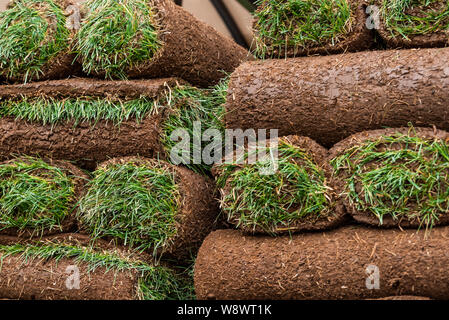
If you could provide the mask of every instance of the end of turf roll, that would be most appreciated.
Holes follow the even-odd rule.
[[[87,182],[88,176],[69,162],[21,156],[0,164],[0,235],[17,236],[21,238],[30,238],[70,231],[76,222],[75,217],[77,203],[85,191],[84,186]]]
[[[331,177],[330,167],[325,161],[328,151],[309,138],[294,136],[288,136],[273,140],[269,140],[264,147],[250,148],[245,148],[239,157],[228,163],[227,161],[214,167],[214,171],[221,194],[221,207],[229,222],[248,233],[267,233],[272,235],[305,231],[329,229],[338,225],[344,220],[345,212],[333,188],[334,182]],[[265,170],[269,167],[273,167],[273,172],[266,174]]]
[[[335,145],[330,151],[330,160],[335,175],[341,183],[339,190],[348,212],[358,221],[372,225],[384,227],[423,228],[427,229],[439,225],[449,224],[449,197],[448,190],[449,178],[448,174],[449,164],[449,133],[434,129],[409,127],[405,128],[376,130],[359,133],[351,136]]]
[[[103,238],[114,239],[127,246],[134,247],[141,251],[147,251],[157,256],[162,255],[178,260],[182,260],[187,258],[198,249],[202,241],[213,228],[218,214],[218,209],[214,199],[214,188],[211,181],[184,168],[174,166],[160,160],[135,157],[113,159],[100,165],[94,173],[94,177],[89,184],[89,189],[80,202],[78,218],[83,229],[95,238]]]
[[[7,10],[0,12],[0,32],[1,36],[0,43],[0,77],[11,82],[27,82],[35,80],[59,79],[79,73],[79,65],[73,61],[74,57],[71,51],[71,44],[73,33],[66,24],[66,15],[65,10],[70,1],[54,0],[15,0],[8,6]]]

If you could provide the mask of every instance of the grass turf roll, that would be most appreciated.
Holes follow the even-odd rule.
[[[84,5],[88,12],[78,35],[77,47],[78,57],[82,63],[84,72],[91,75],[112,79],[177,76],[184,79],[194,85],[205,87],[217,84],[224,76],[223,72],[231,73],[249,53],[230,39],[220,34],[213,28],[199,21],[181,7],[177,6],[170,0],[122,0],[118,1],[110,0],[88,0]]]
[[[370,48],[374,42],[373,34],[366,26],[366,10],[367,2],[363,0],[258,0],[258,8],[255,13],[255,18],[253,27],[255,32],[255,54],[262,58],[280,58],[319,54],[341,53],[351,51],[359,51]]]
[[[211,169],[209,164],[193,162],[193,151],[197,143],[193,136],[194,121],[200,122],[202,131],[213,128],[224,131],[222,121],[226,86],[218,85],[212,89],[197,89],[177,79],[167,78],[162,79],[123,81],[110,81],[86,79],[57,80],[21,85],[0,86],[0,158],[6,159],[13,153],[44,155],[56,159],[73,160],[83,168],[94,169],[97,163],[114,157],[138,155],[142,156],[166,158],[178,143],[170,137],[178,129],[186,129],[190,136],[190,152],[188,158],[182,162],[194,171],[205,173]]]
[[[66,234],[58,237],[48,237],[41,241],[0,245],[0,295],[7,299],[58,300],[143,300],[191,299],[193,294],[191,287],[186,281],[182,273],[165,265],[148,263],[145,257],[125,248],[111,246],[106,242],[98,242],[94,243],[82,236],[74,234]],[[76,286],[75,280],[79,280],[79,287]],[[77,278],[75,272],[80,272]]]
[[[415,126],[426,127],[434,126],[443,130],[449,130],[449,116],[447,112],[447,106],[449,87],[449,69],[446,64],[449,57],[449,49],[433,49],[363,52],[329,56],[248,62],[241,65],[231,76],[228,91],[225,117],[226,127],[230,129],[279,129],[279,136],[290,135],[308,136],[324,146],[329,147],[354,133],[388,127],[404,127],[410,122]]]
[[[388,47],[393,48],[443,47],[449,45],[449,1],[445,0],[377,0],[371,2],[379,7],[379,25],[378,31],[382,38],[386,43]]]
[[[78,63],[74,62],[75,55],[71,51],[72,39],[76,31],[66,23],[66,8],[74,5],[74,1],[62,0],[13,0],[6,10],[0,13],[0,67],[0,78],[10,82],[27,82],[35,80],[61,79],[71,75],[79,74],[81,69]]]
[[[85,185],[89,177],[82,171],[69,162],[21,156],[0,164],[0,234],[28,238],[70,231],[76,223],[75,216],[77,203],[83,194]]]
[[[423,128],[399,128],[391,129],[375,130],[356,134],[336,144],[330,151],[331,164],[338,181],[343,182],[340,186],[338,191],[343,197],[347,211],[358,221],[372,225],[386,227],[421,227],[430,228],[434,226],[448,224],[449,198],[448,192],[449,176],[449,134],[443,131]]]
[[[111,159],[100,165],[94,173],[94,178],[90,181],[87,193],[80,201],[78,218],[82,230],[95,238],[115,239],[120,243],[143,251],[147,251],[157,256],[163,255],[179,260],[186,259],[199,248],[203,240],[213,228],[218,214],[218,206],[215,201],[214,187],[211,181],[185,168],[174,166],[162,161],[154,159],[134,158]]]
[[[411,230],[380,230],[358,226],[347,226],[342,228],[323,233],[310,233],[276,238],[247,236],[238,231],[230,230],[221,230],[211,233],[204,242],[197,257],[195,268],[195,291],[198,299],[237,300],[275,300],[346,299],[352,300],[365,299],[373,299],[391,296],[408,295],[428,297],[432,299],[447,299],[449,295],[449,285],[446,280],[449,258],[447,251],[449,227],[434,228],[431,232]],[[375,289],[376,283],[376,271],[378,271],[378,289]]]
[[[337,226],[344,220],[345,213],[344,209],[332,187],[331,172],[330,167],[326,161],[327,150],[309,138],[293,136],[281,137],[274,147],[271,140],[264,149],[250,150],[245,150],[240,159],[232,163],[225,163],[215,166],[214,172],[221,195],[221,207],[229,222],[247,233],[261,233],[274,234],[292,233],[309,230],[322,230]],[[272,174],[263,174],[262,169],[267,167],[267,158],[261,153],[272,154],[273,148],[277,148],[279,158],[276,162],[277,170]],[[261,157],[254,163],[249,163],[248,159],[257,155]]]

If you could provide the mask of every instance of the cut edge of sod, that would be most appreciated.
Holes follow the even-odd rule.
[[[45,230],[49,230],[58,229],[62,231],[62,224],[65,219],[72,214],[75,206],[76,198],[76,188],[73,180],[75,177],[66,173],[64,169],[49,164],[45,161],[39,158],[22,156],[20,157],[0,164],[0,231],[10,229],[18,229],[19,233],[25,229],[33,230],[33,233],[43,234]]]
[[[331,159],[334,175],[344,174],[345,187],[342,196],[346,198],[354,209],[363,214],[374,217],[378,220],[381,226],[387,218],[397,223],[404,219],[418,222],[419,227],[432,228],[439,220],[443,214],[449,211],[449,145],[442,139],[420,138],[411,127],[409,134],[399,133],[384,135],[376,139],[371,139],[351,147],[335,158]],[[379,160],[382,165],[375,165]]]
[[[58,5],[58,1],[50,0],[16,0],[13,5],[5,11],[0,12],[0,34],[2,34],[0,41],[0,75],[2,75],[7,79],[22,79],[25,83],[30,80],[39,78],[53,58],[62,53],[69,51],[71,31],[66,27],[66,19],[63,9]]]
[[[307,221],[314,222],[331,214],[333,209],[328,193],[330,189],[327,185],[327,180],[324,170],[319,167],[311,155],[306,150],[294,145],[285,138],[279,139],[277,169],[274,174],[262,174],[267,167],[271,165],[272,147],[258,148],[249,152],[245,150],[240,159],[235,159],[235,163],[229,164],[225,163],[217,166],[215,171],[217,178],[217,185],[220,189],[222,196],[220,201],[222,210],[227,216],[228,220],[244,230],[274,234],[281,232],[290,232],[296,230],[298,221]],[[263,159],[259,159],[253,164],[247,164],[248,157],[260,156],[261,151]]]
[[[354,21],[353,12],[351,9],[351,1],[347,0],[309,0],[305,1],[301,0],[257,0],[258,9],[255,13],[254,30],[255,28],[255,47],[254,51],[257,57],[266,57],[268,53],[277,51],[281,52],[290,48],[299,49],[304,49],[322,46],[329,44],[334,45],[344,40],[352,30]]]
[[[441,32],[449,36],[449,2],[446,0],[446,5],[441,0],[389,0],[387,1],[383,0],[381,11],[386,30],[391,38],[399,37],[406,40],[410,40],[409,37]],[[417,10],[417,12],[410,14],[409,10]],[[430,7],[435,4],[440,6],[437,8]]]
[[[94,173],[94,177],[88,184],[88,190],[79,203],[79,210],[77,215],[82,226],[95,238],[101,238],[106,237],[120,240],[124,245],[133,247],[140,251],[153,250],[153,254],[157,255],[159,251],[169,247],[177,233],[178,227],[177,216],[181,207],[181,195],[178,184],[178,176],[174,168],[156,159],[131,158],[113,159],[100,166]]]
[[[178,300],[191,299],[194,295],[192,286],[183,274],[178,274],[170,268],[160,265],[151,265],[141,260],[133,253],[128,253],[111,250],[107,250],[95,249],[93,246],[89,247],[84,247],[63,243],[54,243],[50,241],[46,241],[40,245],[32,244],[24,244],[0,245],[0,253],[3,254],[0,260],[0,264],[6,257],[19,255],[24,263],[34,259],[48,260],[51,259],[57,263],[62,259],[73,259],[77,263],[83,263],[87,265],[88,269],[88,273],[93,272],[99,268],[104,268],[106,272],[130,272],[136,274],[138,278],[136,290],[136,299],[143,300]]]
[[[158,14],[152,0],[123,0],[119,2],[112,0],[88,0],[84,4],[88,13],[77,36],[76,52],[82,63],[83,71],[89,74],[103,75],[108,79],[127,79],[127,70],[140,64],[150,61],[158,54],[163,44],[159,37],[161,30]]]

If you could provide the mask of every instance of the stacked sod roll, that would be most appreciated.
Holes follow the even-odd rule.
[[[192,135],[194,122],[200,121],[202,131],[209,129],[223,130],[221,119],[223,115],[223,84],[208,90],[197,89],[180,80],[171,78],[163,79],[123,81],[109,81],[77,78],[77,79],[47,81],[20,85],[12,85],[0,86],[0,133],[2,141],[0,148],[0,158],[7,159],[12,154],[37,154],[55,159],[61,159],[74,161],[83,168],[94,169],[98,163],[110,158],[137,155],[148,157],[170,158],[171,150],[177,143],[172,136],[178,128],[183,128]],[[211,166],[203,163],[193,163],[194,140],[190,139],[191,144],[190,153],[183,163],[198,172],[207,173]]]

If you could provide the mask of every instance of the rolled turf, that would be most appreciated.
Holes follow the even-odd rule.
[[[342,184],[338,188],[338,192],[342,195],[348,212],[358,221],[376,226],[389,227],[397,226],[404,227],[419,227],[428,228],[449,223],[449,188],[449,133],[433,129],[417,128],[401,128],[370,131],[356,134],[336,144],[330,151],[331,164],[334,170],[334,174]]]
[[[217,84],[224,75],[223,71],[229,73],[233,71],[247,56],[246,50],[236,44],[230,39],[220,34],[213,28],[199,21],[181,7],[177,6],[170,0],[122,0],[118,1],[110,0],[88,0],[84,5],[88,13],[78,34],[77,49],[78,57],[82,63],[84,72],[91,75],[113,79],[177,76],[197,86],[206,87]]]
[[[114,247],[105,242],[93,244],[82,237],[75,234],[66,235],[28,243],[19,243],[7,245],[0,245],[0,295],[5,298],[12,299],[53,300],[163,300],[172,299],[191,299],[193,294],[188,284],[181,274],[164,265],[147,263],[144,257],[124,248]],[[79,288],[74,282],[79,279]],[[78,270],[79,278],[74,275]]]
[[[94,173],[94,177],[89,184],[89,189],[80,202],[78,218],[83,231],[95,238],[107,238],[142,251],[146,251],[158,256],[163,255],[178,260],[186,259],[196,252],[206,236],[214,227],[218,212],[218,206],[215,200],[214,187],[211,181],[185,168],[174,166],[160,160],[139,158],[121,158],[108,161],[100,165]]]
[[[22,238],[38,237],[51,234],[66,232],[72,230],[76,222],[75,218],[77,202],[85,192],[84,187],[89,177],[82,171],[69,162],[21,156],[0,164],[0,235],[18,236]]]
[[[182,163],[195,171],[205,173],[210,170],[210,166],[202,162],[194,162],[192,158],[195,145],[200,148],[193,138],[193,126],[195,121],[200,122],[202,131],[214,128],[222,132],[224,128],[222,122],[226,86],[220,85],[213,89],[203,90],[194,88],[179,80],[170,78],[164,79],[121,81],[107,81],[83,79],[60,80],[0,87],[0,159],[7,159],[13,154],[38,154],[57,159],[72,160],[82,167],[93,170],[97,163],[115,157],[137,155],[151,157],[167,158],[177,143],[171,136],[178,129],[186,129],[189,134],[191,148],[187,158]]]
[[[214,172],[221,195],[221,207],[229,222],[238,228],[249,233],[261,233],[274,234],[293,233],[308,230],[320,230],[335,227],[343,221],[345,214],[343,206],[334,190],[330,167],[326,161],[328,151],[309,138],[289,136],[278,139],[276,147],[267,142],[267,146],[256,150],[245,150],[240,159],[231,163],[225,163],[215,166]],[[267,167],[267,157],[263,158],[263,153],[268,155],[273,153],[273,148],[277,148],[278,158],[275,162],[276,170],[271,174],[264,174],[262,170]],[[258,154],[259,158],[256,163],[250,163],[248,159]]]
[[[360,51],[371,47],[374,42],[374,38],[371,31],[366,26],[366,10],[367,2],[363,0],[260,0],[256,2],[259,6],[255,13],[254,27],[255,35],[255,55],[264,58],[280,58],[319,54],[339,53],[351,51]]]
[[[394,48],[442,47],[449,45],[449,1],[445,0],[377,0],[371,2],[378,6],[379,18],[378,32],[389,48]]]
[[[449,48],[437,49],[405,50],[350,53],[341,55],[248,62],[241,65],[231,76],[228,91],[225,118],[227,129],[279,129],[279,136],[292,135],[308,136],[324,146],[329,147],[354,133],[388,127],[406,127],[410,121],[414,126],[429,127],[435,126],[440,129],[449,130],[449,116],[447,112],[447,105],[449,89],[449,70],[447,63],[449,56]]]
[[[195,291],[198,299],[262,300],[331,299],[372,299],[392,296],[407,295],[428,297],[432,299],[447,299],[449,295],[449,285],[446,280],[449,257],[447,253],[449,227],[434,228],[431,232],[411,230],[381,230],[356,226],[348,226],[324,233],[310,233],[278,238],[245,236],[238,231],[228,230],[215,231],[206,238],[199,252],[195,267]],[[379,289],[375,289],[377,272]]]
[[[27,82],[35,80],[61,79],[71,75],[79,74],[80,65],[73,61],[75,57],[71,51],[71,42],[75,32],[66,25],[66,8],[74,3],[68,0],[13,0],[6,11],[0,12],[0,66],[0,78],[9,82]]]

